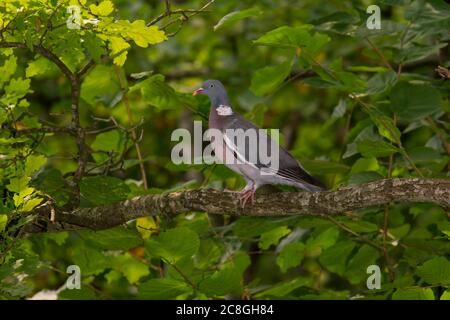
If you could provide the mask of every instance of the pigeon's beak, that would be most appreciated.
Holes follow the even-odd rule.
[[[194,96],[200,94],[204,92],[204,89],[203,88],[199,88],[197,89],[194,91],[193,91],[192,95]]]

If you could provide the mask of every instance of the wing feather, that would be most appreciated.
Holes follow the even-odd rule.
[[[251,161],[254,160],[250,155],[250,142],[246,140],[244,145],[235,142],[231,136],[227,135],[226,129],[242,129],[245,131],[249,129],[259,130],[259,128],[236,112],[224,125],[222,132],[226,146],[233,152],[239,161],[253,166],[259,169],[267,172],[271,172],[280,177],[296,182],[310,184],[325,189],[325,186],[317,179],[311,176],[299,163],[292,155],[283,148],[277,144],[267,135],[264,136],[265,141],[267,141],[267,149],[270,153],[271,148],[274,144],[278,149],[279,161],[278,168],[273,168],[268,165],[263,163],[259,157],[259,152],[257,152],[256,161]],[[259,136],[257,133],[257,144],[259,147]],[[254,153],[253,158],[255,158]]]

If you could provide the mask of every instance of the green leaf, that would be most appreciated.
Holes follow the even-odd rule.
[[[277,227],[286,225],[286,218],[281,218],[255,217],[243,217],[236,221],[233,227],[233,230],[236,235],[240,237],[247,237],[245,238],[251,237],[258,236],[273,229]]]
[[[353,284],[358,284],[363,282],[368,276],[367,272],[367,268],[371,265],[375,264],[380,255],[379,251],[371,246],[364,244],[360,248],[353,258],[349,261],[348,266],[345,272],[346,278]]]
[[[280,239],[286,235],[290,233],[291,230],[287,227],[285,226],[281,226],[268,231],[263,233],[260,238],[259,243],[259,247],[264,250],[268,249],[271,245],[277,245]]]
[[[349,168],[347,165],[335,162],[324,160],[309,160],[305,159],[301,161],[301,163],[305,169],[312,174],[318,174],[322,175],[327,174],[341,174],[349,172]]]
[[[431,288],[406,288],[404,289],[397,289],[394,293],[392,297],[393,300],[433,300],[435,299],[434,294]]]
[[[411,228],[410,224],[405,224],[395,228],[389,228],[388,231],[397,239],[404,238],[402,237],[406,236]]]
[[[401,135],[400,131],[396,126],[392,119],[384,115],[378,110],[374,108],[365,108],[364,110],[369,113],[371,119],[377,127],[380,135],[397,144],[400,144],[400,139]]]
[[[427,58],[429,56],[434,55],[438,55],[440,49],[446,47],[448,43],[439,43],[434,45],[428,44],[423,44],[423,45],[415,43],[411,43],[408,47],[401,50],[395,52],[394,59],[398,61],[402,61],[404,64],[409,63]]]
[[[331,227],[313,237],[309,238],[306,244],[306,250],[309,252],[318,252],[331,246],[336,242],[339,235],[339,231],[336,227]]]
[[[138,46],[143,47],[159,43],[167,39],[165,33],[156,26],[146,26],[146,22],[143,20],[136,20],[132,22],[125,20],[117,20],[112,23],[102,23],[98,26],[103,29],[103,34],[98,36],[102,39],[109,41],[110,56],[114,58],[113,63],[121,67],[125,63],[127,56],[127,52],[131,45],[126,41],[129,39],[133,40]]]
[[[43,57],[40,57],[35,60],[30,62],[29,62],[28,66],[26,70],[26,77],[29,78],[37,75],[41,75],[52,69],[51,62],[50,64],[49,60]]]
[[[282,272],[286,272],[290,268],[296,267],[300,264],[303,259],[304,254],[305,250],[305,245],[300,242],[288,243],[284,248],[283,248],[278,256],[276,261]]]
[[[408,121],[414,121],[423,118],[441,110],[440,106],[441,102],[441,95],[439,90],[427,85],[414,85],[403,82],[398,84],[391,90],[391,109],[401,120]]]
[[[302,25],[304,26],[294,27],[282,26],[267,33],[258,39],[254,41],[254,44],[281,47],[303,48],[310,54],[314,54],[330,40],[329,36],[322,34],[316,32],[313,36],[311,33],[312,25]]]
[[[72,259],[73,263],[79,266],[81,270],[81,276],[95,275],[103,272],[106,268],[110,267],[110,263],[108,257],[98,250],[87,246],[75,246],[73,249],[73,254]]]
[[[114,8],[114,6],[112,2],[110,1],[103,1],[98,5],[93,4],[89,6],[90,11],[91,9],[92,14],[99,16],[107,16],[113,12]]]
[[[91,203],[96,206],[114,203],[123,200],[127,198],[130,191],[129,187],[121,180],[117,178],[113,177],[103,176],[96,176],[94,177],[89,177],[83,178],[80,184],[80,191],[81,195]]]
[[[297,289],[304,286],[310,286],[312,281],[308,278],[302,277],[297,277],[295,279],[278,283],[268,289],[256,294],[255,298],[259,299],[260,298],[282,298],[287,296],[288,294]]]
[[[67,239],[69,238],[69,232],[63,232],[46,233],[45,235],[39,235],[40,238],[42,236],[46,241],[51,240],[57,244],[57,245],[61,246],[65,244]]]
[[[94,106],[98,102],[102,102],[107,105],[109,105],[115,100],[118,93],[120,89],[117,79],[117,75],[113,67],[104,65],[98,65],[87,75],[83,82],[81,86],[81,98],[91,105]]]
[[[184,227],[179,227],[160,233],[158,236],[148,239],[145,245],[147,251],[151,256],[163,258],[171,263],[175,263],[185,257],[191,257],[195,255],[199,249],[200,241],[196,232]]]
[[[92,288],[85,286],[82,285],[80,289],[65,289],[58,293],[58,299],[61,300],[94,300],[98,299],[95,292]]]
[[[251,264],[251,261],[249,256],[246,252],[240,251],[234,252],[233,259],[229,261],[224,265],[227,265],[235,267],[240,273],[242,275],[245,271]]]
[[[96,151],[103,151],[112,152],[110,151],[120,152],[124,147],[124,135],[122,131],[118,130],[112,130],[107,132],[101,133],[97,135],[94,141],[91,145],[91,148]]]
[[[199,250],[196,256],[195,263],[197,267],[203,269],[208,267],[212,263],[216,263],[220,258],[223,253],[220,245],[211,239],[205,239],[201,240]]]
[[[122,34],[127,36],[131,38],[138,46],[146,48],[148,45],[152,45],[157,44],[166,40],[167,40],[165,33],[156,26],[151,26],[147,27],[145,20],[136,20],[128,25],[128,21],[126,21],[127,25],[127,29],[124,34],[122,30]]]
[[[56,169],[50,169],[42,172],[32,181],[32,184],[35,188],[44,192],[48,195],[53,199],[54,199],[57,205],[61,206],[67,203],[71,196],[71,192],[66,185],[66,183],[60,171]]]
[[[390,71],[380,72],[376,74],[368,80],[366,93],[370,95],[375,94],[382,93],[386,91],[392,87],[397,81],[397,75],[394,71],[388,70]]]
[[[35,208],[38,205],[43,201],[43,198],[39,198],[35,197],[37,198],[33,198],[26,200],[26,201],[22,206],[19,211],[22,212],[28,212]]]
[[[334,71],[334,74],[340,82],[340,85],[336,85],[338,86],[336,87],[342,91],[351,92],[363,92],[366,90],[367,86],[366,82],[353,73],[344,71]]]
[[[168,85],[164,80],[164,76],[157,74],[137,84],[130,88],[130,91],[140,90],[143,98],[145,102],[160,109],[170,109],[179,108],[182,103],[180,97],[173,88]]]
[[[47,161],[46,157],[42,155],[31,155],[27,157],[25,164],[25,174],[30,176],[40,169]]]
[[[79,232],[82,237],[85,241],[91,245],[99,248],[105,250],[126,250],[143,244],[143,241],[138,232],[134,229],[127,228],[122,226],[118,226],[120,227],[116,227],[104,230],[97,231],[87,230],[82,230]]]
[[[450,284],[450,262],[444,257],[436,257],[427,261],[417,268],[416,273],[419,276],[428,283],[433,285],[438,284],[446,285]]]
[[[9,217],[5,214],[0,214],[0,232],[2,232],[5,228],[7,224],[8,218]]]
[[[4,82],[8,82],[12,75],[13,76],[16,71],[17,67],[17,57],[13,55],[11,55],[0,68],[0,89]]]
[[[138,260],[131,255],[128,252],[123,255],[116,256],[112,257],[111,262],[112,260],[111,264],[114,269],[122,273],[127,279],[129,283],[133,284],[137,282],[141,278],[150,274],[149,267],[144,263]]]
[[[104,42],[94,34],[88,33],[87,33],[83,39],[83,45],[87,50],[89,54],[95,62],[99,63],[100,61],[101,56],[106,54],[105,45],[104,47]]]
[[[28,187],[28,184],[31,179],[32,178],[25,176],[21,176],[23,177],[15,177],[11,179],[10,178],[10,183],[6,186],[8,190],[18,193],[24,189]]]
[[[443,291],[445,292],[441,295],[440,300],[450,300],[450,290],[445,290],[447,291]]]
[[[275,90],[284,80],[289,74],[291,69],[292,61],[293,60],[289,59],[279,65],[266,67],[256,70],[252,78],[250,89],[254,94],[258,96],[262,96]]]
[[[242,20],[249,17],[260,15],[263,12],[258,8],[251,8],[245,10],[232,12],[226,15],[221,19],[219,21],[214,27],[214,31],[230,26],[234,24],[238,21]]]
[[[235,268],[231,267],[226,267],[215,272],[204,280],[199,283],[199,290],[208,295],[218,296],[222,296],[228,294],[242,294],[242,276],[240,271]]]
[[[361,173],[359,172],[375,171],[379,170],[380,167],[376,158],[370,157],[372,158],[361,158],[356,161],[353,165],[351,169],[350,174]]]
[[[118,65],[119,66],[123,66],[127,58],[127,52],[130,47],[130,46],[122,37],[112,36],[108,38],[109,42],[110,49],[111,51],[110,56],[114,58],[113,60],[114,64]]]
[[[13,196],[14,202],[15,207],[19,207],[30,198],[35,189],[28,187],[23,189],[17,194],[16,194]]]
[[[340,241],[323,251],[319,259],[320,263],[326,267],[330,271],[339,274],[340,276],[344,276],[348,259],[356,245],[354,242],[346,240],[347,241]]]
[[[138,294],[138,298],[143,299],[159,300],[170,299],[174,299],[178,296],[186,293],[192,290],[185,282],[174,279],[168,278],[164,278],[160,279],[151,279],[145,282],[141,283],[138,287],[139,292]]]
[[[389,143],[382,141],[365,140],[357,141],[357,149],[363,156],[368,158],[375,157],[385,157],[400,151],[399,149]]]
[[[20,98],[24,97],[29,91],[30,85],[30,79],[29,79],[16,78],[11,80],[9,84],[4,88],[6,94],[10,94],[16,96],[14,97]]]

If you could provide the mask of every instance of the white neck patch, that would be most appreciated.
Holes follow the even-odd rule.
[[[233,114],[232,108],[228,106],[224,105],[219,105],[219,106],[216,110],[219,116],[228,116]]]

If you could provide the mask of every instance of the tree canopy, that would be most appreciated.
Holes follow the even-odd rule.
[[[450,299],[450,230],[449,129],[450,5],[440,0],[382,0],[375,8],[366,1],[356,0],[320,3],[316,1],[126,0],[4,0],[0,5],[0,261],[0,298],[129,299]],[[261,128],[280,128],[280,144],[294,155],[307,171],[323,180],[330,190],[312,194],[284,186],[260,188],[256,203],[240,210],[237,193],[222,190],[241,190],[245,181],[223,165],[175,164],[171,161],[172,133],[177,127],[192,130],[195,119],[206,129],[210,103],[205,96],[191,96],[205,79],[218,79],[225,84],[234,108]],[[80,272],[81,288],[72,289],[66,281],[74,272]],[[370,287],[373,266],[379,268],[380,286]]]

